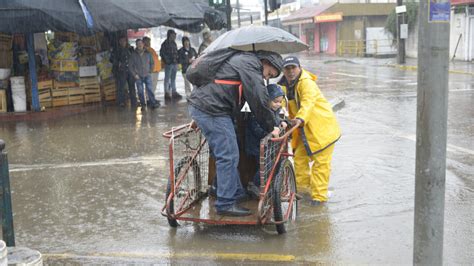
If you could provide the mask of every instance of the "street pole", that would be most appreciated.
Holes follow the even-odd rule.
[[[7,246],[11,247],[15,246],[15,238],[13,221],[12,206],[10,184],[9,170],[7,153],[5,150],[5,142],[0,138],[0,194],[0,214],[2,226],[2,233],[3,239],[6,243]]]
[[[239,28],[241,27],[241,23],[240,10],[240,5],[239,0],[236,0],[237,10],[238,28],[239,26]]]
[[[232,12],[231,2],[230,0],[226,0],[226,7],[227,23],[227,29],[228,31],[232,30],[231,20],[231,16]]]
[[[268,0],[264,0],[264,9],[265,21],[265,25],[268,25]]]
[[[38,90],[38,86],[36,68],[35,50],[34,45],[34,35],[33,33],[29,33],[26,35],[27,39],[28,62],[29,69],[29,73],[31,85],[31,87],[32,107],[33,111],[38,112],[40,111],[40,107]]]
[[[398,50],[397,59],[397,63],[400,64],[405,64],[405,39],[401,39],[400,30],[401,24],[404,23],[404,17],[406,12],[404,13],[396,13],[397,37]],[[397,0],[397,6],[402,6],[403,4],[403,0]]]
[[[418,20],[419,24],[418,47],[418,76],[417,109],[415,197],[414,232],[414,242],[413,261],[414,265],[442,265],[443,249],[445,191],[446,161],[447,129],[449,49],[449,35],[450,31],[449,16],[449,3],[447,5],[444,19],[434,22],[430,15],[429,1],[420,1],[419,14]]]

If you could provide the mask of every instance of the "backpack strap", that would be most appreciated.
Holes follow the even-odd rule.
[[[229,80],[223,80],[215,79],[214,82],[215,84],[230,85],[238,85],[239,87],[239,97],[238,101],[239,107],[241,104],[243,89],[242,83],[241,81]]]

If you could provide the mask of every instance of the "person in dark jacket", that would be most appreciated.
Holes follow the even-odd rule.
[[[261,184],[260,181],[259,167],[260,147],[260,142],[268,133],[260,126],[252,112],[248,118],[245,134],[245,151],[248,156],[254,157],[256,161],[257,169],[252,182],[248,183],[247,189],[251,196],[255,198],[259,198],[260,190],[259,188]],[[283,121],[280,116],[281,109],[285,94],[280,86],[276,84],[269,84],[267,88],[270,98],[269,106],[273,112],[275,118],[278,122],[284,129],[287,127],[287,122]]]
[[[186,71],[189,66],[197,56],[197,53],[195,49],[191,47],[189,38],[185,36],[185,37],[182,38],[182,43],[183,47],[178,50],[178,60],[182,67],[182,73],[185,84],[185,88],[186,96],[189,97],[191,93],[191,89],[192,85],[191,84],[186,78]]]
[[[133,51],[133,48],[129,46],[126,37],[121,37],[119,40],[119,46],[114,49],[111,56],[110,60],[113,65],[113,72],[116,80],[117,92],[117,103],[121,106],[125,106],[125,85],[128,84],[128,88],[130,101],[132,106],[136,106],[137,103],[135,85],[135,81],[134,77],[130,74],[129,69],[129,60]]]
[[[144,84],[150,105],[153,108],[157,108],[161,105],[155,98],[152,88],[152,81],[151,72],[154,66],[154,62],[151,54],[145,49],[143,41],[140,39],[136,39],[136,50],[132,53],[129,64],[129,70],[135,79],[140,102],[143,109],[147,104],[144,95]]]
[[[275,135],[279,134],[278,122],[268,104],[269,96],[263,80],[279,76],[283,62],[280,55],[272,52],[260,51],[256,53],[248,52],[238,52],[233,55],[221,65],[215,76],[215,82],[207,84],[193,90],[189,99],[189,112],[194,124],[198,126],[208,142],[211,151],[216,161],[217,183],[217,199],[215,203],[217,214],[221,215],[242,216],[250,215],[250,211],[237,205],[237,200],[247,194],[241,183],[238,169],[239,159],[239,150],[233,120],[243,104],[243,100],[247,101],[250,107],[254,112],[256,119],[265,131]]]
[[[175,41],[176,37],[175,31],[170,29],[167,33],[167,38],[162,44],[160,50],[160,55],[165,66],[164,90],[165,96],[165,100],[170,100],[173,98],[177,100],[181,99],[182,97],[176,90],[176,76],[178,68],[178,52],[177,45]]]
[[[200,56],[204,51],[212,42],[212,36],[210,32],[208,31],[204,31],[202,37],[203,35],[203,41],[199,47],[198,52]]]

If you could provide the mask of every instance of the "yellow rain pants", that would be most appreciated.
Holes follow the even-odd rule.
[[[327,194],[331,167],[332,154],[334,149],[334,143],[322,151],[311,156],[308,155],[302,142],[298,140],[294,153],[294,160],[296,176],[297,189],[310,190],[312,199],[317,201],[324,202],[328,200]],[[310,162],[314,162],[310,168]]]

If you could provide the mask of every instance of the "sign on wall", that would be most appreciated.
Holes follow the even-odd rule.
[[[429,3],[429,22],[445,23],[449,23],[450,19],[450,0],[430,0]]]

